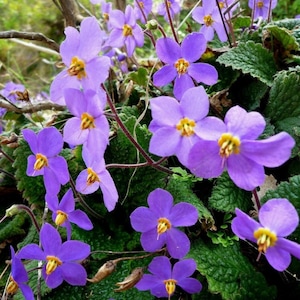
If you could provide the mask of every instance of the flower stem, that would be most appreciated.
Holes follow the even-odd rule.
[[[261,204],[258,196],[257,191],[255,188],[252,192],[252,193],[254,197],[256,206],[258,211],[259,211],[260,207],[261,209]]]

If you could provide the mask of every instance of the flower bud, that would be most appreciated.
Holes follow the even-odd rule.
[[[158,22],[154,19],[150,20],[149,20],[146,25],[146,28],[149,30],[156,30],[158,27]]]
[[[87,281],[94,283],[98,283],[99,282],[114,272],[116,268],[116,262],[112,260],[111,260],[109,261],[108,261],[100,267],[98,271],[95,276],[91,279],[87,278]]]
[[[116,283],[117,287],[118,286],[120,287],[114,290],[116,292],[120,292],[125,291],[131,288],[137,284],[141,279],[143,275],[143,268],[141,267],[136,267],[132,272],[132,273],[121,282]]]

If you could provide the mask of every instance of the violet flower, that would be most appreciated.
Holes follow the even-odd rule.
[[[109,141],[109,124],[103,112],[106,102],[106,95],[103,97],[94,91],[90,90],[81,91],[76,89],[71,89],[69,88],[64,90],[64,95],[67,107],[74,116],[67,121],[64,127],[63,134],[64,141],[74,146],[83,144],[83,152],[87,152],[91,155],[96,156],[96,155],[102,158]]]
[[[131,57],[136,47],[142,47],[144,43],[144,35],[141,27],[137,24],[136,19],[133,8],[129,4],[126,8],[125,13],[119,10],[113,10],[110,14],[110,24],[113,28],[110,34],[108,40],[106,44],[112,47],[117,47],[119,48],[125,45],[127,52],[128,56]]]
[[[138,232],[142,232],[141,239],[141,245],[145,251],[154,252],[162,248],[166,244],[169,254],[174,258],[182,258],[187,254],[190,248],[190,242],[185,233],[176,228],[179,226],[190,226],[195,224],[198,219],[198,213],[196,208],[191,204],[183,202],[173,205],[173,197],[168,191],[158,188],[151,192],[148,197],[148,202],[149,208],[145,207],[138,207],[131,213],[130,218],[132,227]]]
[[[269,11],[274,9],[275,8],[277,4],[277,0],[271,0],[271,7],[270,4],[270,0],[249,0],[248,3],[249,7],[253,10],[253,18],[254,20],[260,17],[266,20],[268,17]]]
[[[159,38],[156,44],[156,52],[161,61],[166,64],[154,74],[153,79],[154,84],[158,86],[163,86],[174,80],[174,90],[173,92],[176,98],[180,100],[187,89],[195,86],[193,79],[198,83],[202,82],[208,85],[216,84],[218,76],[216,69],[212,66],[206,63],[195,62],[200,59],[200,58],[206,49],[206,41],[203,35],[199,33],[191,33],[186,36],[180,45],[170,38]]]
[[[166,2],[167,2],[169,13],[170,11],[170,16],[172,20],[180,11],[181,9],[179,2],[180,1],[174,0],[167,0],[165,3],[165,0],[161,0],[161,3],[158,5],[157,9],[157,13],[158,15],[162,15],[167,22],[169,22],[169,20],[166,7]]]
[[[286,199],[276,198],[267,201],[259,210],[259,222],[256,221],[240,210],[241,209],[236,208],[236,216],[232,222],[232,230],[238,237],[244,240],[246,239],[251,241],[257,243],[260,254],[264,253],[268,261],[273,268],[279,271],[284,271],[290,264],[292,255],[300,259],[300,245],[285,238],[295,230],[299,223],[299,217],[297,212],[293,205]]]
[[[52,211],[52,218],[56,225],[59,226],[65,227],[67,231],[67,239],[69,240],[71,237],[71,223],[75,224],[79,227],[86,230],[91,230],[93,227],[92,223],[86,213],[80,210],[79,209],[75,210],[75,200],[73,194],[72,189],[69,189],[62,198],[60,203],[57,196],[52,194],[46,194],[45,198],[49,209]]]
[[[151,110],[153,120],[150,122],[149,129],[153,134],[150,141],[149,150],[152,153],[163,157],[166,156],[176,155],[183,165],[187,165],[188,159],[188,155],[192,146],[199,140],[199,137],[210,139],[212,125],[210,120],[209,124],[206,117],[209,111],[209,99],[203,87],[199,85],[199,87],[190,88],[184,93],[180,102],[173,98],[165,96],[157,97],[150,100]],[[216,118],[214,118],[217,123],[220,121]]]
[[[88,169],[81,171],[76,180],[76,190],[83,194],[90,194],[96,191],[100,188],[102,192],[103,196],[103,200],[106,207],[108,211],[112,211],[115,207],[118,200],[118,193],[115,186],[114,182],[110,174],[106,169],[104,159],[99,160],[95,160],[92,156],[82,153],[83,159]]]
[[[194,145],[191,150],[189,155],[188,164],[189,169],[197,176],[205,178],[218,177],[226,168],[230,177],[237,186],[246,190],[252,190],[263,183],[265,178],[264,166],[272,168],[279,166],[288,160],[295,143],[294,139],[287,132],[282,132],[266,139],[262,140],[256,140],[263,132],[266,125],[265,121],[262,115],[257,112],[249,112],[238,106],[234,106],[225,114],[225,123],[221,122],[217,126],[213,125],[216,133],[211,133],[211,140],[201,140]]]
[[[63,138],[59,131],[54,127],[43,128],[38,134],[30,129],[26,129],[22,130],[23,136],[28,143],[33,154],[28,157],[28,163],[26,172],[27,176],[36,176],[43,175],[44,183],[47,193],[52,194],[58,194],[61,185],[66,184],[69,180],[69,175],[67,163],[65,159],[58,155],[62,149],[63,145]]]
[[[198,7],[194,10],[192,14],[192,18],[197,22],[202,25],[200,29],[200,33],[203,33],[207,41],[211,41],[214,37],[215,30],[221,42],[225,42],[228,39],[220,13],[215,1],[207,0],[202,0],[202,7]]]
[[[7,82],[4,87],[4,88],[0,90],[0,94],[9,100],[14,103],[18,100],[18,97],[17,92],[19,92],[23,93],[25,90],[25,86],[21,84],[17,84],[13,82]]]
[[[98,55],[102,48],[104,32],[102,32],[95,17],[87,17],[81,22],[80,32],[75,28],[70,26],[65,29],[66,40],[60,45],[60,52],[63,62],[67,67],[55,77],[50,88],[50,97],[53,102],[64,105],[65,101],[63,95],[64,88],[88,89],[97,90],[100,84],[104,82],[107,79],[110,66],[110,59],[104,56],[100,57]]]
[[[20,259],[16,256],[15,257],[15,252],[12,246],[10,246],[11,254],[11,273],[8,285],[6,289],[6,293],[9,295],[13,295],[20,289],[22,293],[26,300],[34,300],[34,296],[32,291],[30,287],[26,284],[25,284],[28,280],[28,275],[25,268]]]
[[[64,280],[71,285],[79,285],[81,286],[86,284],[87,273],[83,266],[78,263],[88,257],[90,253],[90,246],[87,244],[80,241],[70,240],[63,243],[58,232],[54,227],[47,223],[45,223],[41,229],[40,234],[40,241],[42,246],[42,250],[37,244],[30,244],[23,247],[18,254],[19,259],[29,259],[45,261],[42,271],[42,274],[47,286],[53,289],[60,285]]]
[[[134,3],[134,12],[137,20],[139,20],[143,23],[145,24],[147,22],[147,18],[152,9],[152,0],[135,0]],[[142,12],[143,10],[143,14]]]
[[[191,294],[197,293],[201,291],[202,287],[201,283],[197,279],[189,277],[196,271],[196,262],[192,259],[186,259],[179,261],[172,267],[170,261],[167,257],[163,256],[158,256],[153,259],[149,265],[148,270],[153,274],[144,274],[142,278],[135,286],[140,291],[150,290],[151,294],[159,298],[164,297],[168,297],[168,300],[173,295],[177,286],[181,287],[185,291]]]

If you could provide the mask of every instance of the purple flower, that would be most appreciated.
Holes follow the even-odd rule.
[[[269,10],[273,10],[276,6],[277,4],[277,0],[271,0],[271,8],[270,5],[270,0],[249,0],[248,4],[249,6],[253,11],[253,19],[256,19],[260,17],[263,19],[267,19],[268,18]]]
[[[79,227],[86,230],[92,230],[93,226],[90,220],[87,215],[83,211],[79,210],[75,210],[75,200],[73,196],[73,192],[70,188],[65,194],[62,199],[60,203],[56,195],[51,194],[46,194],[46,201],[50,210],[52,211],[52,218],[56,225],[59,226],[65,227],[67,231],[67,239],[69,240],[71,237],[71,223],[75,224]]]
[[[203,87],[199,86],[187,90],[184,94],[180,102],[173,98],[165,96],[157,97],[150,100],[151,110],[153,120],[150,122],[149,129],[153,134],[150,141],[149,150],[152,153],[163,157],[166,156],[176,155],[182,164],[186,165],[191,147],[199,140],[199,137],[208,138],[210,137],[211,127],[212,127],[210,121],[206,127],[207,121],[206,117],[209,111],[209,102],[208,97]]]
[[[221,10],[223,13],[224,17],[228,20],[230,19],[233,14],[234,11],[239,7],[239,3],[238,3],[234,0],[218,0],[219,6]]]
[[[102,48],[104,32],[102,32],[95,17],[87,17],[82,21],[80,31],[79,33],[75,28],[69,26],[65,30],[66,40],[60,45],[60,52],[63,62],[68,67],[57,75],[51,85],[50,90],[50,97],[53,102],[64,105],[65,103],[63,95],[64,88],[88,89],[97,90],[100,84],[104,82],[107,78],[110,65],[110,59],[104,56],[100,57],[98,55]]]
[[[175,0],[168,0],[167,3],[171,18],[173,19],[175,15],[177,15],[180,11],[181,10],[179,2]],[[169,21],[169,20],[166,7],[165,2],[164,0],[160,0],[163,2],[159,4],[157,10],[157,14],[160,15],[164,16],[164,18],[168,23]]]
[[[143,23],[145,23],[147,22],[147,18],[152,9],[152,0],[135,0],[134,3],[134,12],[137,20],[139,20]],[[142,12],[143,10],[143,14]]]
[[[290,264],[292,255],[300,259],[300,245],[283,237],[290,235],[295,230],[299,223],[298,213],[291,203],[286,199],[279,198],[269,200],[259,209],[259,223],[237,208],[236,209],[236,216],[232,222],[232,230],[238,237],[244,240],[246,239],[251,241],[257,243],[260,254],[264,253],[268,261],[273,268],[279,271],[285,270]]]
[[[26,300],[34,300],[34,296],[32,291],[30,287],[26,284],[24,283],[28,281],[28,275],[20,259],[16,256],[15,257],[15,252],[12,246],[10,246],[11,252],[11,273],[8,285],[6,291],[7,295],[13,295],[17,292],[19,288],[23,294]]]
[[[25,89],[24,85],[20,84],[17,84],[13,82],[7,82],[2,90],[0,90],[0,94],[9,100],[14,103],[18,100],[18,97],[17,92],[19,92],[23,93],[25,90]]]
[[[102,192],[103,196],[103,200],[106,207],[108,211],[112,211],[115,207],[118,200],[118,193],[115,186],[114,182],[111,176],[105,167],[105,162],[103,158],[99,161],[100,160],[95,160],[92,156],[83,154],[83,159],[88,169],[81,171],[76,180],[76,190],[83,194],[90,194],[94,192],[100,188]]]
[[[50,194],[58,194],[61,185],[66,184],[69,180],[69,175],[67,163],[65,159],[58,155],[62,149],[63,145],[63,141],[62,136],[58,130],[54,127],[43,128],[38,134],[30,129],[26,129],[22,130],[23,136],[28,143],[33,154],[28,157],[28,163],[26,172],[27,176],[36,176],[43,175],[46,192]]]
[[[148,270],[153,274],[147,274],[143,275],[142,279],[134,286],[141,291],[150,290],[151,294],[159,298],[164,297],[168,297],[168,300],[172,296],[175,290],[177,285],[187,292],[191,294],[200,292],[202,288],[201,283],[197,280],[193,278],[188,278],[196,271],[196,262],[192,259],[186,259],[176,262],[173,267],[173,270],[170,261],[167,257],[163,256],[159,256],[155,257],[149,265]]]
[[[221,42],[225,42],[228,39],[220,13],[215,1],[207,0],[202,0],[202,7],[198,7],[194,10],[192,14],[192,18],[198,23],[202,24],[200,31],[200,33],[203,33],[207,41],[211,41],[214,37],[215,30]]]
[[[187,254],[190,248],[190,242],[185,233],[177,229],[178,226],[190,226],[195,224],[198,219],[198,213],[195,207],[188,203],[182,202],[173,206],[173,197],[169,192],[158,188],[151,192],[148,197],[148,202],[149,208],[145,207],[139,207],[133,211],[130,217],[132,227],[138,232],[142,232],[141,239],[141,244],[145,251],[154,252],[162,248],[166,243],[169,254],[174,258],[182,258]]]
[[[67,107],[74,116],[66,122],[63,133],[64,141],[72,145],[79,145],[83,144],[83,152],[88,152],[94,156],[96,155],[102,158],[109,141],[109,124],[103,112],[106,101],[106,96],[105,94],[102,100],[95,91],[91,90],[82,91],[68,88],[64,90],[64,95]]]
[[[279,166],[288,160],[295,142],[291,136],[285,132],[282,132],[264,140],[256,140],[263,132],[266,124],[262,115],[257,112],[249,112],[238,106],[234,106],[226,114],[224,123],[220,121],[217,127],[215,122],[214,125],[215,133],[211,133],[211,140],[201,140],[193,146],[189,155],[188,164],[189,169],[197,176],[205,178],[218,177],[226,167],[230,177],[237,186],[246,190],[252,190],[263,183],[265,178],[264,167],[275,167]]]
[[[117,47],[119,48],[125,45],[127,52],[128,56],[131,57],[136,47],[142,47],[144,43],[144,35],[141,27],[137,24],[135,15],[132,7],[128,5],[125,10],[125,14],[119,10],[113,10],[110,15],[110,23],[113,28],[108,39],[107,44],[112,47]]]
[[[45,223],[40,232],[40,241],[42,246],[42,250],[37,244],[29,244],[22,248],[18,254],[18,257],[22,259],[30,259],[46,261],[42,270],[43,277],[47,285],[51,288],[55,288],[61,284],[64,280],[71,285],[85,285],[87,276],[86,270],[84,268],[79,262],[87,257],[90,253],[90,246],[80,241],[70,240],[63,243],[58,232],[54,227],[47,223]]]
[[[186,36],[180,45],[170,38],[160,38],[156,44],[156,51],[158,56],[162,62],[167,63],[163,67],[154,74],[153,79],[154,84],[158,86],[162,86],[167,84],[175,79],[174,86],[174,94],[177,99],[181,100],[182,97],[185,91],[190,88],[195,86],[193,79],[197,82],[202,82],[208,85],[216,84],[218,76],[216,69],[212,66],[206,63],[195,63],[195,61],[199,60],[206,49],[206,41],[203,35],[199,33],[193,33]]]

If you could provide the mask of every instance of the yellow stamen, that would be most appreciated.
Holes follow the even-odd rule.
[[[78,79],[82,79],[82,78],[86,77],[85,66],[85,62],[77,57],[76,56],[72,58],[71,63],[71,64],[68,70],[68,74],[71,76],[77,76]]]
[[[11,294],[11,295],[15,294],[18,290],[19,287],[15,280],[14,280],[12,276],[10,276],[10,277],[9,281],[10,280],[6,290],[7,292],[7,294]]]
[[[58,226],[62,225],[68,218],[68,215],[62,211],[61,210],[57,210],[56,213],[57,215],[55,220],[55,224]]]
[[[277,236],[276,233],[272,232],[267,228],[260,227],[262,228],[260,228],[254,232],[254,237],[257,239],[258,251],[266,253],[267,249],[275,245],[277,240]]]
[[[178,74],[181,75],[186,73],[189,66],[189,62],[184,59],[185,58],[181,58],[177,60],[174,65],[177,70]]]
[[[89,114],[85,112],[81,116],[81,128],[82,130],[87,129],[95,128],[96,127],[94,123],[94,118]]]
[[[90,185],[96,182],[100,182],[100,180],[96,172],[95,171],[94,172],[92,168],[88,168],[87,170],[88,174],[87,179],[87,185]]]
[[[240,152],[240,148],[239,148],[241,143],[239,138],[232,135],[233,134],[227,133],[222,134],[222,135],[218,141],[218,145],[220,146],[220,153],[219,151],[220,156],[224,158],[228,158],[231,154],[239,154]]]
[[[142,1],[138,1],[138,4],[141,9],[144,9],[144,2]]]
[[[107,13],[103,13],[103,18],[105,22],[108,22],[109,20],[109,14]]]
[[[163,281],[165,285],[166,290],[169,296],[169,300],[170,298],[170,297],[174,292],[176,288],[176,283],[178,282],[174,279],[167,279],[169,280],[165,280]]]
[[[47,157],[39,153],[37,153],[36,156],[36,161],[34,165],[34,170],[36,170],[37,171],[42,169],[43,167],[48,166],[48,161]]]
[[[49,275],[53,272],[54,272],[57,267],[61,265],[62,265],[62,261],[58,258],[55,256],[47,256],[46,259],[48,261],[46,267],[46,274]]]
[[[204,24],[207,26],[211,26],[213,23],[214,22],[211,16],[212,15],[205,15],[203,21],[204,19]]]
[[[196,124],[195,121],[187,118],[184,118],[180,120],[176,126],[176,129],[180,131],[182,136],[190,136],[194,134],[194,128]]]
[[[219,1],[221,2],[218,2],[220,9],[223,9],[225,7],[225,3],[223,1]]]
[[[170,8],[172,3],[170,2],[172,1],[167,1],[167,5],[169,9]]]
[[[262,8],[264,5],[263,1],[258,1],[257,3],[257,7],[260,8]]]
[[[131,36],[132,34],[132,27],[130,25],[126,24],[123,26],[123,36],[128,37],[126,36]]]
[[[159,218],[158,220],[157,231],[158,235],[159,235],[165,232],[171,228],[171,222],[166,218]]]

